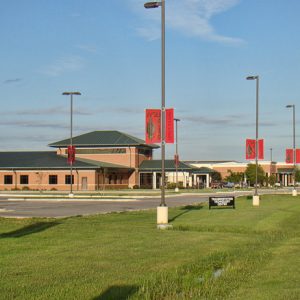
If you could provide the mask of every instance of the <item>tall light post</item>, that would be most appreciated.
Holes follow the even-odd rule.
[[[178,125],[177,123],[181,120],[177,118],[174,118],[175,124],[175,128],[176,142],[175,147],[176,151],[175,156],[175,160],[176,176],[176,185],[175,192],[178,192],[179,191],[178,182],[178,166],[179,162],[178,151]]]
[[[272,165],[273,159],[272,154],[273,148],[270,148],[270,177],[272,174],[272,169],[273,171]]]
[[[73,145],[73,95],[81,95],[81,93],[79,92],[63,92],[62,95],[72,96],[70,98],[70,146],[72,149]],[[71,199],[74,195],[73,194],[73,187],[72,189],[73,183],[73,178],[72,174],[73,170],[73,162],[71,159],[70,164],[70,191],[69,196]]]
[[[165,198],[165,0],[161,0],[160,2],[148,2],[144,4],[145,9],[157,8],[161,6],[161,165],[162,163],[161,170],[162,175],[161,194],[161,201],[160,205],[157,209],[157,223],[159,228],[164,228],[168,223],[168,209],[166,205]]]
[[[295,105],[293,104],[291,105],[286,105],[286,108],[292,108],[293,110],[293,166],[293,189],[292,196],[297,196],[296,183],[296,177],[295,179],[296,171],[296,155],[295,138]]]
[[[256,80],[256,134],[255,153],[256,172],[255,185],[255,192],[253,198],[253,205],[255,206],[259,206],[259,197],[257,189],[258,183],[258,133],[259,109],[259,76],[257,75],[255,76],[249,76],[245,79],[250,80]]]

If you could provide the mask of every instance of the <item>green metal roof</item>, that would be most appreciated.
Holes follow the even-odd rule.
[[[59,156],[56,152],[52,151],[27,151],[25,152],[0,152],[0,169],[4,169],[8,170],[15,169],[69,169],[70,165],[68,164],[66,156]],[[77,158],[73,165],[73,169],[96,169],[100,168],[131,169],[125,166],[124,166],[84,159]]]
[[[74,137],[73,137],[72,141],[74,146],[79,147],[113,147],[138,146],[142,146],[148,148],[160,148],[156,145],[149,145],[145,143],[145,141],[127,134],[117,131],[94,131]],[[50,147],[67,147],[70,143],[70,139],[67,139],[49,144]]]
[[[202,167],[198,168],[192,167],[193,174],[210,174],[215,172],[215,170],[205,167]]]
[[[161,171],[161,160],[144,160],[139,167],[139,171],[149,171],[153,172],[157,171]],[[174,171],[177,169],[176,168],[174,160],[165,160],[165,170],[168,171]],[[191,167],[181,162],[179,162],[178,170],[183,171],[191,171]]]

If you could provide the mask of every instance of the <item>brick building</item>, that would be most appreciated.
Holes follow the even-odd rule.
[[[154,145],[148,145],[142,140],[118,131],[94,131],[73,138],[73,144],[76,148],[76,160],[73,166],[73,176],[74,191],[89,190],[96,190],[132,187],[139,184],[139,165],[145,160],[152,160],[153,150],[159,146]],[[52,143],[49,146],[56,149],[56,151],[46,151],[6,152],[0,152],[0,190],[25,189],[48,190],[68,190],[71,182],[70,170],[70,166],[67,161],[67,148],[70,143],[69,139],[64,140]]]

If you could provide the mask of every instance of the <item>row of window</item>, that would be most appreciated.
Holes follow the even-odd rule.
[[[48,181],[50,185],[55,185],[58,183],[58,179],[57,175],[49,175],[49,177]],[[7,185],[13,184],[13,175],[4,175],[4,184]],[[29,184],[29,176],[27,175],[20,175],[20,184],[25,185]],[[65,175],[65,184],[71,184],[71,176],[69,175]],[[74,175],[72,175],[72,184],[74,184]]]
[[[81,149],[77,148],[76,150],[76,154],[124,154],[126,153],[126,149],[122,148],[108,149]],[[65,153],[66,154],[68,154],[68,150],[66,148]]]

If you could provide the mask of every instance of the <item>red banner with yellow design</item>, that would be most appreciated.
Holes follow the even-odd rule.
[[[256,158],[256,141],[255,139],[246,139],[246,159],[248,160],[252,160]],[[258,157],[257,157],[259,160],[263,160],[264,158],[264,141],[265,140],[261,139],[259,140],[258,141]]]
[[[286,149],[286,160],[285,160],[287,164],[293,164],[294,162],[294,157],[293,153],[294,155],[293,149]],[[295,149],[296,163],[297,164],[299,164],[300,162],[300,149]]]
[[[146,118],[145,122],[146,126],[145,131],[146,139],[145,137],[146,144],[160,143],[161,141],[161,110],[159,109],[146,109]]]
[[[172,108],[168,109],[166,109],[166,115],[165,138],[165,142],[168,143],[174,143],[174,109]]]
[[[249,160],[255,159],[256,156],[255,145],[256,144],[254,139],[246,139],[246,159]]]

